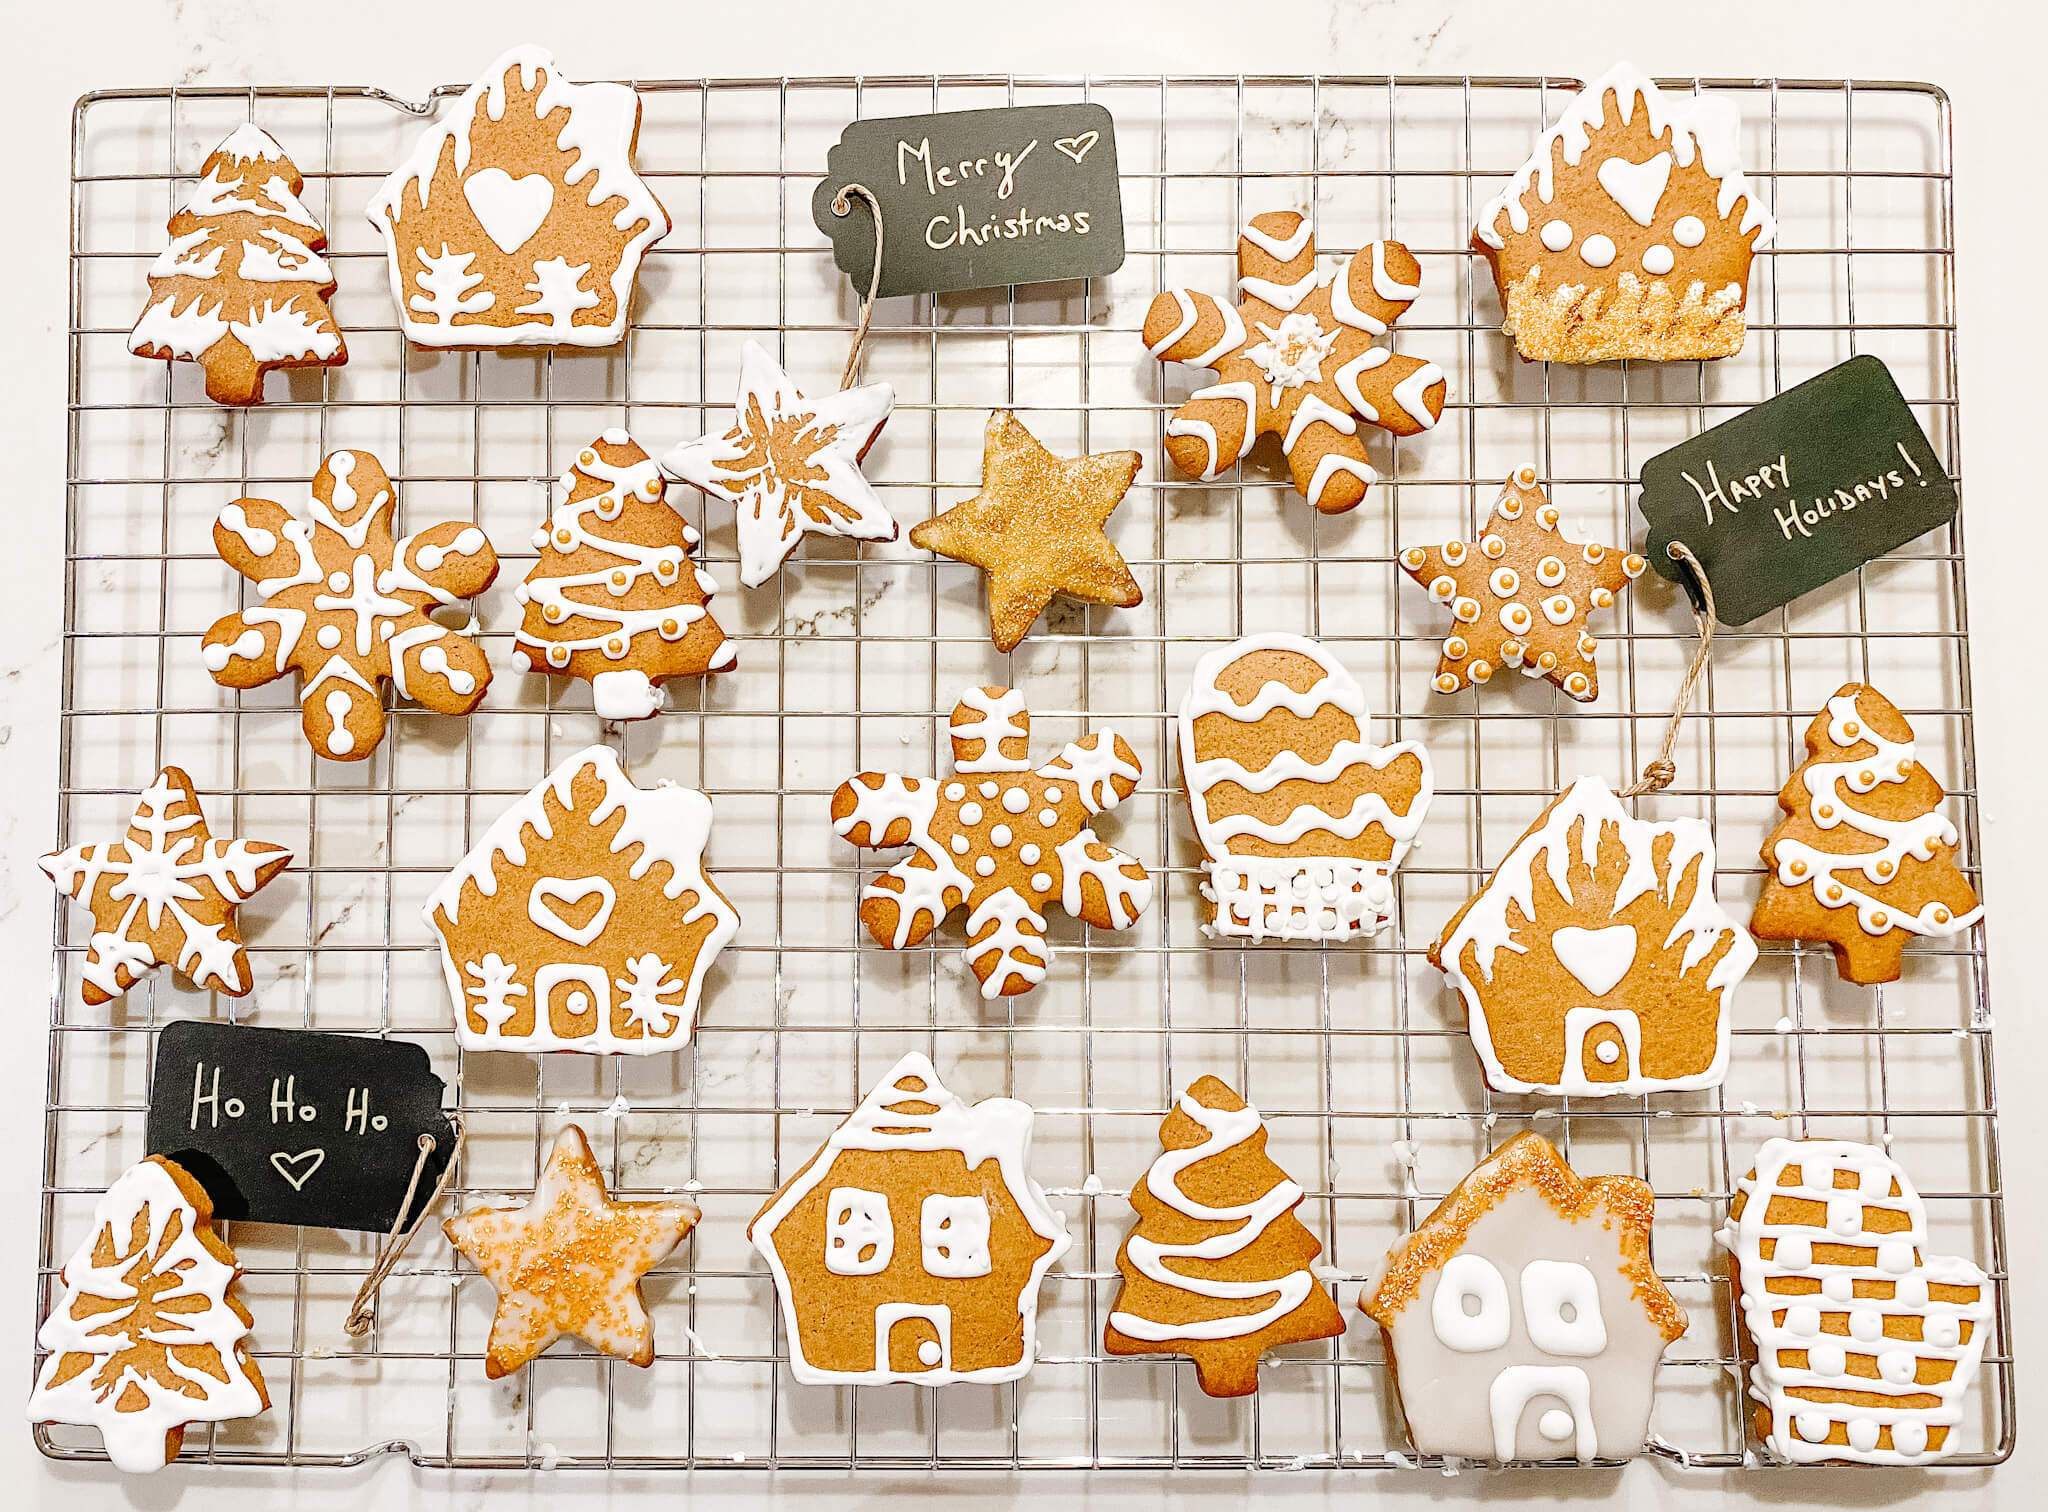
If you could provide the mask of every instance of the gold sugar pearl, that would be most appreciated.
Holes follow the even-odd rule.
[[[1606,548],[1598,543],[1587,543],[1584,548],[1584,558],[1590,563],[1597,563],[1603,560],[1606,553]]]
[[[1403,553],[1403,561],[1406,566],[1412,569],[1420,569],[1425,563],[1427,559],[1427,553],[1423,548],[1417,547]]]
[[[1852,720],[1844,725],[1844,736],[1852,741],[1860,736],[1860,726]]]
[[[1858,781],[1866,786],[1874,785],[1876,779],[1875,773],[1867,768],[1858,773]]]
[[[624,588],[628,581],[627,575],[623,569],[615,569],[610,576],[610,581],[616,586]]]
[[[1884,912],[1880,911],[1872,914],[1872,922],[1875,927],[1880,928],[1885,928],[1888,924],[1888,916]]]
[[[1937,906],[1933,911],[1933,917],[1937,923],[1945,924],[1950,921],[1951,915],[1949,910],[1943,906]]]
[[[543,614],[546,621],[550,623],[558,623],[563,619],[565,611],[560,604],[550,603],[544,607]]]
[[[672,616],[662,620],[661,631],[664,636],[673,637],[679,633],[679,624]]]
[[[660,497],[662,492],[662,482],[657,478],[651,478],[644,482],[640,491],[643,497],[651,501]]]
[[[1539,520],[1542,526],[1547,529],[1555,529],[1560,518],[1558,510],[1554,507],[1545,507],[1539,514]]]
[[[1490,679],[1493,669],[1490,663],[1482,658],[1472,661],[1468,673],[1475,682],[1484,682]]]
[[[586,449],[579,454],[579,464],[587,467],[594,464],[599,460],[594,450]]]
[[[1894,870],[1893,863],[1886,861],[1880,861],[1874,869],[1881,878],[1890,876]]]
[[[1546,650],[1539,654],[1536,665],[1545,672],[1552,670],[1558,665],[1558,658],[1554,652]]]
[[[1438,692],[1449,693],[1456,691],[1460,685],[1459,680],[1454,673],[1445,672],[1439,675],[1434,682]]]
[[[1525,466],[1516,473],[1517,482],[1524,487],[1529,487],[1535,484],[1537,476],[1536,470],[1531,466]]]
[[[625,644],[621,639],[615,636],[606,641],[606,650],[616,654],[624,652]]]
[[[1481,541],[1481,549],[1486,556],[1491,559],[1497,559],[1504,555],[1506,548],[1504,539],[1496,535],[1489,534]]]
[[[1792,876],[1799,877],[1806,875],[1808,868],[1806,862],[1795,860],[1790,863],[1788,870]]]
[[[1830,886],[1827,891],[1827,897],[1829,902],[1839,902],[1843,896],[1843,889],[1837,885],[1835,886]]]
[[[563,527],[556,532],[556,540],[559,546],[565,549],[573,542],[573,535],[570,529]]]
[[[1909,776],[1912,769],[1912,761],[1902,759],[1897,765],[1897,773],[1902,777]]]
[[[1461,637],[1454,636],[1447,639],[1443,645],[1443,654],[1448,658],[1454,660],[1463,659],[1467,654],[1469,648],[1465,640]]]
[[[1816,806],[1815,811],[1817,817],[1823,819],[1832,818],[1835,811],[1831,804],[1822,803]]]

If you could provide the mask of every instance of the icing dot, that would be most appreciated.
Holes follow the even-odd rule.
[[[1491,664],[1485,659],[1474,659],[1468,669],[1468,674],[1474,682],[1483,682],[1490,680],[1493,670]]]
[[[1536,472],[1533,466],[1525,465],[1516,473],[1516,481],[1525,488],[1533,486],[1536,481]]]
[[[1833,1274],[1822,1278],[1822,1293],[1828,1300],[1839,1303],[1845,1303],[1853,1299],[1853,1278],[1845,1275]]]
[[[1683,246],[1690,247],[1699,245],[1704,239],[1706,229],[1702,220],[1696,216],[1688,215],[1679,219],[1672,228],[1673,239]]]
[[[1040,825],[1045,828],[1052,828],[1058,821],[1057,811],[1051,808],[1044,808],[1039,811],[1037,818]]]
[[[1799,1412],[1794,1419],[1794,1425],[1801,1438],[1809,1442],[1825,1442],[1829,1428],[1829,1420],[1825,1414],[1817,1412]]]
[[[1429,591],[1433,597],[1439,600],[1448,600],[1455,596],[1457,589],[1456,579],[1446,573],[1434,579],[1429,586]]]
[[[1461,541],[1450,541],[1441,546],[1441,553],[1447,565],[1456,566],[1462,563],[1466,555],[1468,545]]]
[[[1928,1319],[1924,1327],[1924,1334],[1927,1341],[1939,1348],[1952,1348],[1961,1342],[1960,1320],[1950,1317]]]
[[[1785,1324],[1786,1331],[1795,1336],[1808,1338],[1817,1337],[1820,1331],[1820,1313],[1816,1307],[1809,1305],[1798,1305],[1787,1308]]]
[[[969,848],[969,843],[965,835],[955,834],[949,843],[951,850],[957,855],[964,855]]]
[[[333,625],[323,625],[316,634],[316,640],[321,647],[332,650],[340,645],[342,634],[339,628]]]
[[[1461,636],[1451,636],[1444,641],[1442,649],[1443,655],[1449,660],[1461,660],[1466,656],[1469,649],[1467,643]]]
[[[944,795],[948,801],[958,802],[964,798],[966,790],[964,785],[958,782],[954,782],[947,785],[944,791]]]
[[[998,784],[992,781],[984,781],[978,788],[979,795],[984,799],[992,799],[996,797],[999,791]]]
[[[1877,1421],[1859,1419],[1847,1423],[1847,1434],[1851,1447],[1862,1452],[1868,1452],[1875,1449],[1880,1431],[1880,1425]]]
[[[1661,276],[1671,272],[1675,264],[1674,255],[1669,247],[1658,244],[1645,249],[1640,260],[1645,271],[1653,276]]]
[[[1905,1383],[1913,1379],[1916,1373],[1916,1359],[1910,1355],[1902,1352],[1891,1352],[1878,1356],[1879,1373],[1889,1382],[1896,1385]]]
[[[1555,653],[1548,650],[1543,650],[1536,659],[1535,665],[1540,671],[1547,673],[1555,668],[1558,664],[1558,659]]]
[[[977,876],[986,877],[992,874],[995,868],[995,863],[993,858],[984,855],[975,860],[974,869]]]
[[[1601,1063],[1611,1065],[1619,1059],[1621,1054],[1621,1048],[1612,1040],[1603,1040],[1596,1046],[1595,1056]]]
[[[1591,685],[1589,680],[1584,673],[1574,672],[1568,676],[1564,685],[1567,692],[1576,697],[1582,697],[1590,692]]]
[[[1451,693],[1457,691],[1461,684],[1456,674],[1449,672],[1444,672],[1439,674],[1435,680],[1435,689],[1441,693]]]
[[[992,844],[999,848],[1007,848],[1012,841],[1012,832],[1007,825],[998,824],[991,830],[989,838]]]
[[[1583,549],[1584,559],[1591,564],[1597,564],[1605,558],[1606,548],[1601,544],[1588,542]]]
[[[1640,575],[1647,565],[1647,559],[1639,554],[1635,553],[1630,553],[1624,557],[1623,564],[1625,575],[1632,579]]]
[[[1506,542],[1502,537],[1492,534],[1487,534],[1480,543],[1482,553],[1490,559],[1498,559],[1503,556],[1506,550]]]
[[[1603,609],[1611,607],[1614,601],[1614,596],[1611,590],[1604,587],[1595,587],[1590,592],[1589,599],[1593,607]]]
[[[1060,802],[1063,796],[1063,790],[1057,786],[1048,786],[1043,791],[1043,799],[1050,804],[1056,804]]]
[[[1004,792],[1002,799],[1002,807],[1011,814],[1020,814],[1029,807],[1029,794],[1023,789],[1014,787]]]
[[[1566,568],[1563,562],[1557,556],[1547,556],[1540,561],[1536,570],[1538,579],[1544,586],[1555,586],[1563,580]]]
[[[1823,1341],[1810,1346],[1809,1365],[1815,1374],[1839,1377],[1846,1371],[1846,1351],[1841,1345]]]
[[[959,812],[960,823],[971,826],[976,825],[981,821],[983,811],[979,803],[969,802],[962,806]]]
[[[1052,878],[1046,872],[1039,872],[1034,874],[1031,880],[1031,884],[1035,892],[1044,893],[1050,891],[1052,884]]]
[[[1477,600],[1460,597],[1453,606],[1453,614],[1458,621],[1469,624],[1477,621],[1481,612],[1481,606]]]
[[[1509,666],[1518,666],[1522,663],[1526,649],[1521,641],[1509,639],[1502,643],[1500,650],[1503,663]]]
[[[1527,630],[1532,622],[1532,616],[1526,606],[1518,602],[1513,602],[1503,607],[1498,616],[1504,628],[1519,633]]]
[[[1523,506],[1521,499],[1507,496],[1497,501],[1496,510],[1503,518],[1512,520],[1520,517]],[[1533,471],[1528,481],[1533,484]]]
[[[1040,859],[1042,852],[1037,844],[1027,843],[1019,848],[1019,859],[1021,863],[1028,866],[1037,864]]]
[[[1589,237],[1580,245],[1580,257],[1590,267],[1603,268],[1611,264],[1616,256],[1616,248],[1612,240],[1603,234],[1596,234]]]
[[[1545,530],[1554,530],[1560,517],[1559,512],[1554,506],[1547,506],[1539,511],[1538,518],[1539,523]]]
[[[1546,619],[1554,625],[1562,625],[1568,623],[1574,616],[1575,608],[1574,601],[1567,595],[1559,594],[1544,601],[1543,608]]]
[[[1572,1436],[1575,1426],[1573,1418],[1567,1411],[1553,1408],[1543,1413],[1538,1422],[1539,1433],[1547,1440],[1559,1443]]]
[[[587,994],[581,991],[571,992],[566,1000],[565,1007],[570,1015],[576,1017],[582,1016],[588,1012],[590,1007],[590,1000]]]
[[[918,1346],[917,1356],[920,1362],[927,1366],[936,1366],[944,1356],[938,1341],[927,1339]]]
[[[1512,568],[1502,567],[1495,570],[1489,579],[1489,588],[1497,596],[1503,598],[1512,597],[1518,589],[1520,580],[1518,575]]]
[[[1425,565],[1427,558],[1427,553],[1425,549],[1420,547],[1412,547],[1403,553],[1402,558],[1404,566],[1417,571]]]
[[[1850,1329],[1852,1337],[1860,1342],[1872,1342],[1881,1336],[1883,1331],[1883,1318],[1877,1313],[1866,1309],[1851,1313],[1850,1320]]]
[[[1550,251],[1561,252],[1571,245],[1573,238],[1572,227],[1564,220],[1554,219],[1544,225],[1540,234],[1543,245]]]

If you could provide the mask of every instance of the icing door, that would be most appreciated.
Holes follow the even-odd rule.
[[[949,1308],[943,1305],[923,1306],[893,1303],[876,1308],[877,1367],[899,1376],[913,1376],[924,1373],[950,1371],[952,1364],[952,1346]]]
[[[1641,1077],[1641,1024],[1636,1014],[1629,1010],[1580,1007],[1567,1010],[1565,1026],[1566,1051],[1562,1079],[1565,1091],[1606,1087]]]

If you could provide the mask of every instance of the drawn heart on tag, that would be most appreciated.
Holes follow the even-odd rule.
[[[598,875],[571,880],[543,878],[534,883],[529,896],[529,916],[536,925],[577,946],[587,946],[602,932],[615,906],[616,894],[610,882]],[[594,896],[599,899],[598,907],[587,922],[579,926],[571,923],[553,906],[556,901],[574,906]]]
[[[1095,129],[1077,136],[1057,139],[1054,143],[1055,149],[1067,156],[1077,165],[1081,164],[1089,152],[1100,139],[1100,132]]]
[[[1633,163],[1620,159],[1608,159],[1600,164],[1596,177],[1604,191],[1638,224],[1647,227],[1654,224],[1658,205],[1667,186],[1672,168],[1672,159],[1669,153],[1661,153],[1646,162]]]
[[[302,1191],[306,1183],[320,1168],[324,1161],[325,1149],[316,1147],[291,1156],[279,1151],[271,1154],[270,1161],[281,1177],[296,1191]]]
[[[1632,925],[1615,925],[1595,930],[1567,927],[1554,930],[1551,939],[1552,951],[1559,963],[1594,997],[1605,996],[1626,976],[1634,962],[1637,946],[1637,933]]]
[[[543,175],[534,174],[515,179],[503,170],[493,167],[473,172],[463,183],[464,196],[486,234],[507,254],[515,252],[535,234],[551,211],[555,185]]]

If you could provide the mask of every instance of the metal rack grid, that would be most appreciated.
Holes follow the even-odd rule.
[[[1997,1462],[2014,1442],[2001,1188],[1983,936],[1911,953],[1904,981],[1868,992],[1839,985],[1824,951],[1769,948],[1737,1002],[1734,1061],[1719,1092],[1577,1103],[1491,1096],[1422,949],[1558,786],[1583,770],[1623,779],[1652,751],[1690,645],[1690,618],[1670,585],[1644,578],[1606,618],[1607,693],[1579,709],[1541,685],[1440,698],[1428,689],[1440,625],[1394,564],[1397,546],[1469,531],[1521,460],[1601,539],[1630,534],[1629,483],[1646,456],[1859,350],[1883,354],[1958,475],[1948,100],[1925,84],[1684,79],[1743,108],[1744,156],[1782,228],[1754,275],[1749,346],[1724,363],[1545,369],[1511,358],[1489,278],[1465,245],[1473,210],[1557,112],[1566,78],[990,77],[645,81],[641,165],[677,224],[644,271],[636,326],[619,354],[434,354],[405,348],[361,203],[432,107],[363,88],[172,89],[91,94],[75,113],[61,844],[117,824],[156,763],[186,764],[219,828],[297,843],[298,865],[243,912],[259,982],[250,997],[209,1002],[163,973],[101,1011],[76,1002],[83,916],[57,902],[38,1318],[99,1190],[139,1154],[155,1031],[189,1015],[407,1036],[429,1047],[472,1131],[449,1206],[524,1189],[559,1118],[584,1123],[623,1192],[689,1189],[706,1209],[693,1241],[648,1283],[660,1353],[645,1373],[563,1346],[505,1383],[482,1379],[490,1290],[429,1229],[390,1285],[373,1334],[352,1343],[338,1325],[371,1252],[367,1237],[236,1225],[273,1411],[189,1436],[185,1455],[218,1464],[344,1464],[391,1452],[431,1466],[834,1467],[1410,1466],[1379,1338],[1353,1311],[1359,1280],[1486,1149],[1523,1127],[1548,1132],[1584,1170],[1634,1170],[1658,1191],[1657,1261],[1694,1325],[1662,1367],[1651,1451],[1690,1466],[1759,1463],[1736,1381],[1735,1309],[1710,1239],[1753,1145],[1781,1130],[1893,1141],[1928,1198],[1936,1247],[1977,1256],[1995,1278],[1999,1320],[1952,1465]],[[288,687],[231,696],[198,671],[197,637],[234,599],[205,531],[221,502],[245,492],[291,498],[332,445],[366,445],[390,466],[404,519],[472,515],[507,549],[545,515],[550,481],[585,437],[624,418],[651,451],[724,420],[742,336],[765,332],[801,384],[831,381],[854,307],[805,211],[829,141],[853,117],[1091,98],[1117,115],[1131,257],[1107,280],[884,303],[866,373],[897,384],[899,408],[867,466],[901,521],[916,521],[973,488],[985,411],[1014,405],[1055,449],[1142,448],[1147,468],[1111,525],[1147,596],[1129,612],[1060,606],[1010,658],[987,647],[977,579],[906,548],[812,541],[773,584],[713,601],[741,651],[738,671],[670,693],[674,712],[631,729],[599,727],[583,691],[508,666],[517,552],[481,607],[499,679],[467,724],[400,709],[375,759],[344,769],[306,751]],[[906,1046],[926,1048],[963,1095],[1019,1094],[1040,1109],[1034,1166],[1078,1240],[1043,1292],[1041,1362],[1004,1388],[815,1388],[793,1384],[767,1278],[741,1237],[754,1210]],[[708,987],[694,1049],[648,1060],[462,1054],[416,903],[497,812],[562,754],[598,737],[622,746],[632,770],[704,786],[720,810],[709,862],[745,921]],[[1170,767],[1170,712],[1203,650],[1259,627],[1319,634],[1366,684],[1384,738],[1424,738],[1438,765],[1438,801],[1400,881],[1397,925],[1370,947],[1230,947],[1198,934],[1196,849]],[[829,836],[826,796],[857,768],[939,771],[956,690],[986,681],[1025,689],[1046,751],[1084,726],[1121,730],[1145,758],[1146,782],[1104,832],[1156,870],[1160,902],[1127,934],[1053,924],[1057,959],[1037,993],[983,1008],[944,928],[927,948],[888,954],[863,941],[853,903],[868,862]],[[1158,439],[1190,376],[1147,360],[1134,332],[1158,287],[1228,289],[1237,224],[1282,206],[1311,212],[1326,260],[1389,234],[1420,256],[1425,294],[1392,339],[1450,372],[1450,403],[1437,433],[1379,448],[1384,480],[1352,516],[1316,519],[1264,451],[1213,485],[1178,477]],[[1912,717],[1975,859],[1978,815],[1960,522],[1721,642],[1666,793],[1636,801],[1644,814],[1704,813],[1718,829],[1723,897],[1742,915],[1761,873],[1752,861],[1809,716],[1844,677],[1874,676]],[[1128,1204],[1174,1090],[1213,1070],[1262,1107],[1352,1326],[1344,1338],[1270,1355],[1254,1398],[1212,1403],[1175,1361],[1106,1358],[1099,1341]],[[215,141],[252,117],[286,144],[332,237],[350,366],[272,379],[270,403],[241,415],[208,404],[192,365],[141,363],[122,349],[167,218]],[[731,517],[689,496],[715,577],[734,579]],[[96,1433],[37,1428],[45,1454],[97,1458]]]

